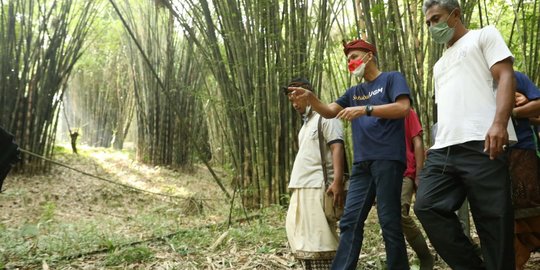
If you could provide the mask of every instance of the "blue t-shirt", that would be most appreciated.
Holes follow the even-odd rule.
[[[518,118],[513,120],[518,142],[511,147],[515,148],[524,149],[537,149],[533,137],[534,135],[530,125],[528,118]],[[522,73],[515,71],[515,75],[517,84],[516,87],[516,91],[526,96],[528,100],[535,100],[540,98],[540,91],[528,77]]]
[[[354,163],[371,160],[395,160],[406,164],[404,128],[404,119],[386,119],[370,116],[362,116],[351,121],[352,129],[354,152]],[[394,103],[400,95],[410,95],[410,91],[405,79],[401,73],[397,72],[383,72],[374,80],[370,82],[365,82],[348,89],[345,94],[336,100],[337,104],[344,108],[356,106],[364,106],[370,104],[375,106]]]

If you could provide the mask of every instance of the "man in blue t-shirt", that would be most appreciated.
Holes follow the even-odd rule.
[[[534,139],[534,133],[529,120],[529,117],[534,117],[538,116],[540,103],[540,91],[526,75],[515,70],[516,86],[516,106],[512,111],[512,117],[514,120],[514,127],[518,138],[518,142],[510,147],[513,149],[523,149],[536,150],[536,145]],[[521,97],[525,98],[526,101],[521,101]]]
[[[540,227],[536,224],[540,224],[540,172],[539,163],[540,159],[537,156],[537,140],[536,129],[532,127],[528,117],[536,117],[540,115],[540,91],[527,76],[519,72],[515,72],[516,84],[516,106],[512,111],[516,133],[519,141],[509,149],[509,167],[512,180],[513,202],[515,217],[515,236],[514,238],[516,269],[522,269],[529,258],[532,251],[540,247]]]
[[[401,225],[401,210],[400,201],[402,178],[406,165],[404,126],[404,117],[408,114],[410,107],[409,95],[410,91],[404,78],[399,72],[381,72],[378,68],[376,61],[377,50],[373,45],[363,40],[355,40],[344,45],[344,52],[347,57],[349,69],[353,75],[366,81],[350,88],[334,103],[324,104],[311,92],[303,88],[288,87],[295,98],[307,100],[314,110],[326,118],[339,118],[351,122],[354,147],[354,161],[344,213],[340,222],[341,235],[337,252],[331,269],[356,269],[363,239],[364,223],[375,200],[377,197],[377,211],[383,234],[387,258],[386,263],[388,269],[409,269],[405,243]]]

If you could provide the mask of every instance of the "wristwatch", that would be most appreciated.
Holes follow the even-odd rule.
[[[366,113],[367,116],[371,116],[372,110],[373,112],[373,107],[371,105],[367,105],[365,109]]]

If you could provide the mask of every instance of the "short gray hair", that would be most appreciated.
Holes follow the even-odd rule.
[[[459,2],[456,0],[425,0],[423,6],[423,12],[426,13],[427,9],[431,8],[432,6],[439,5],[443,8],[449,12],[457,8],[460,8]]]

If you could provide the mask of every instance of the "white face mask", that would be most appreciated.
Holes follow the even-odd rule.
[[[348,64],[348,67],[352,75],[362,78],[364,74],[366,66],[366,65],[369,60],[366,62],[363,61],[366,56],[368,56],[368,54],[366,54],[360,59],[355,60],[351,60]],[[359,65],[355,68],[354,67],[355,65]],[[354,70],[350,70],[353,68],[354,68]]]
[[[362,64],[353,71],[352,70],[352,75],[357,76],[357,77],[362,78],[364,74],[366,65],[366,63],[362,63]]]

